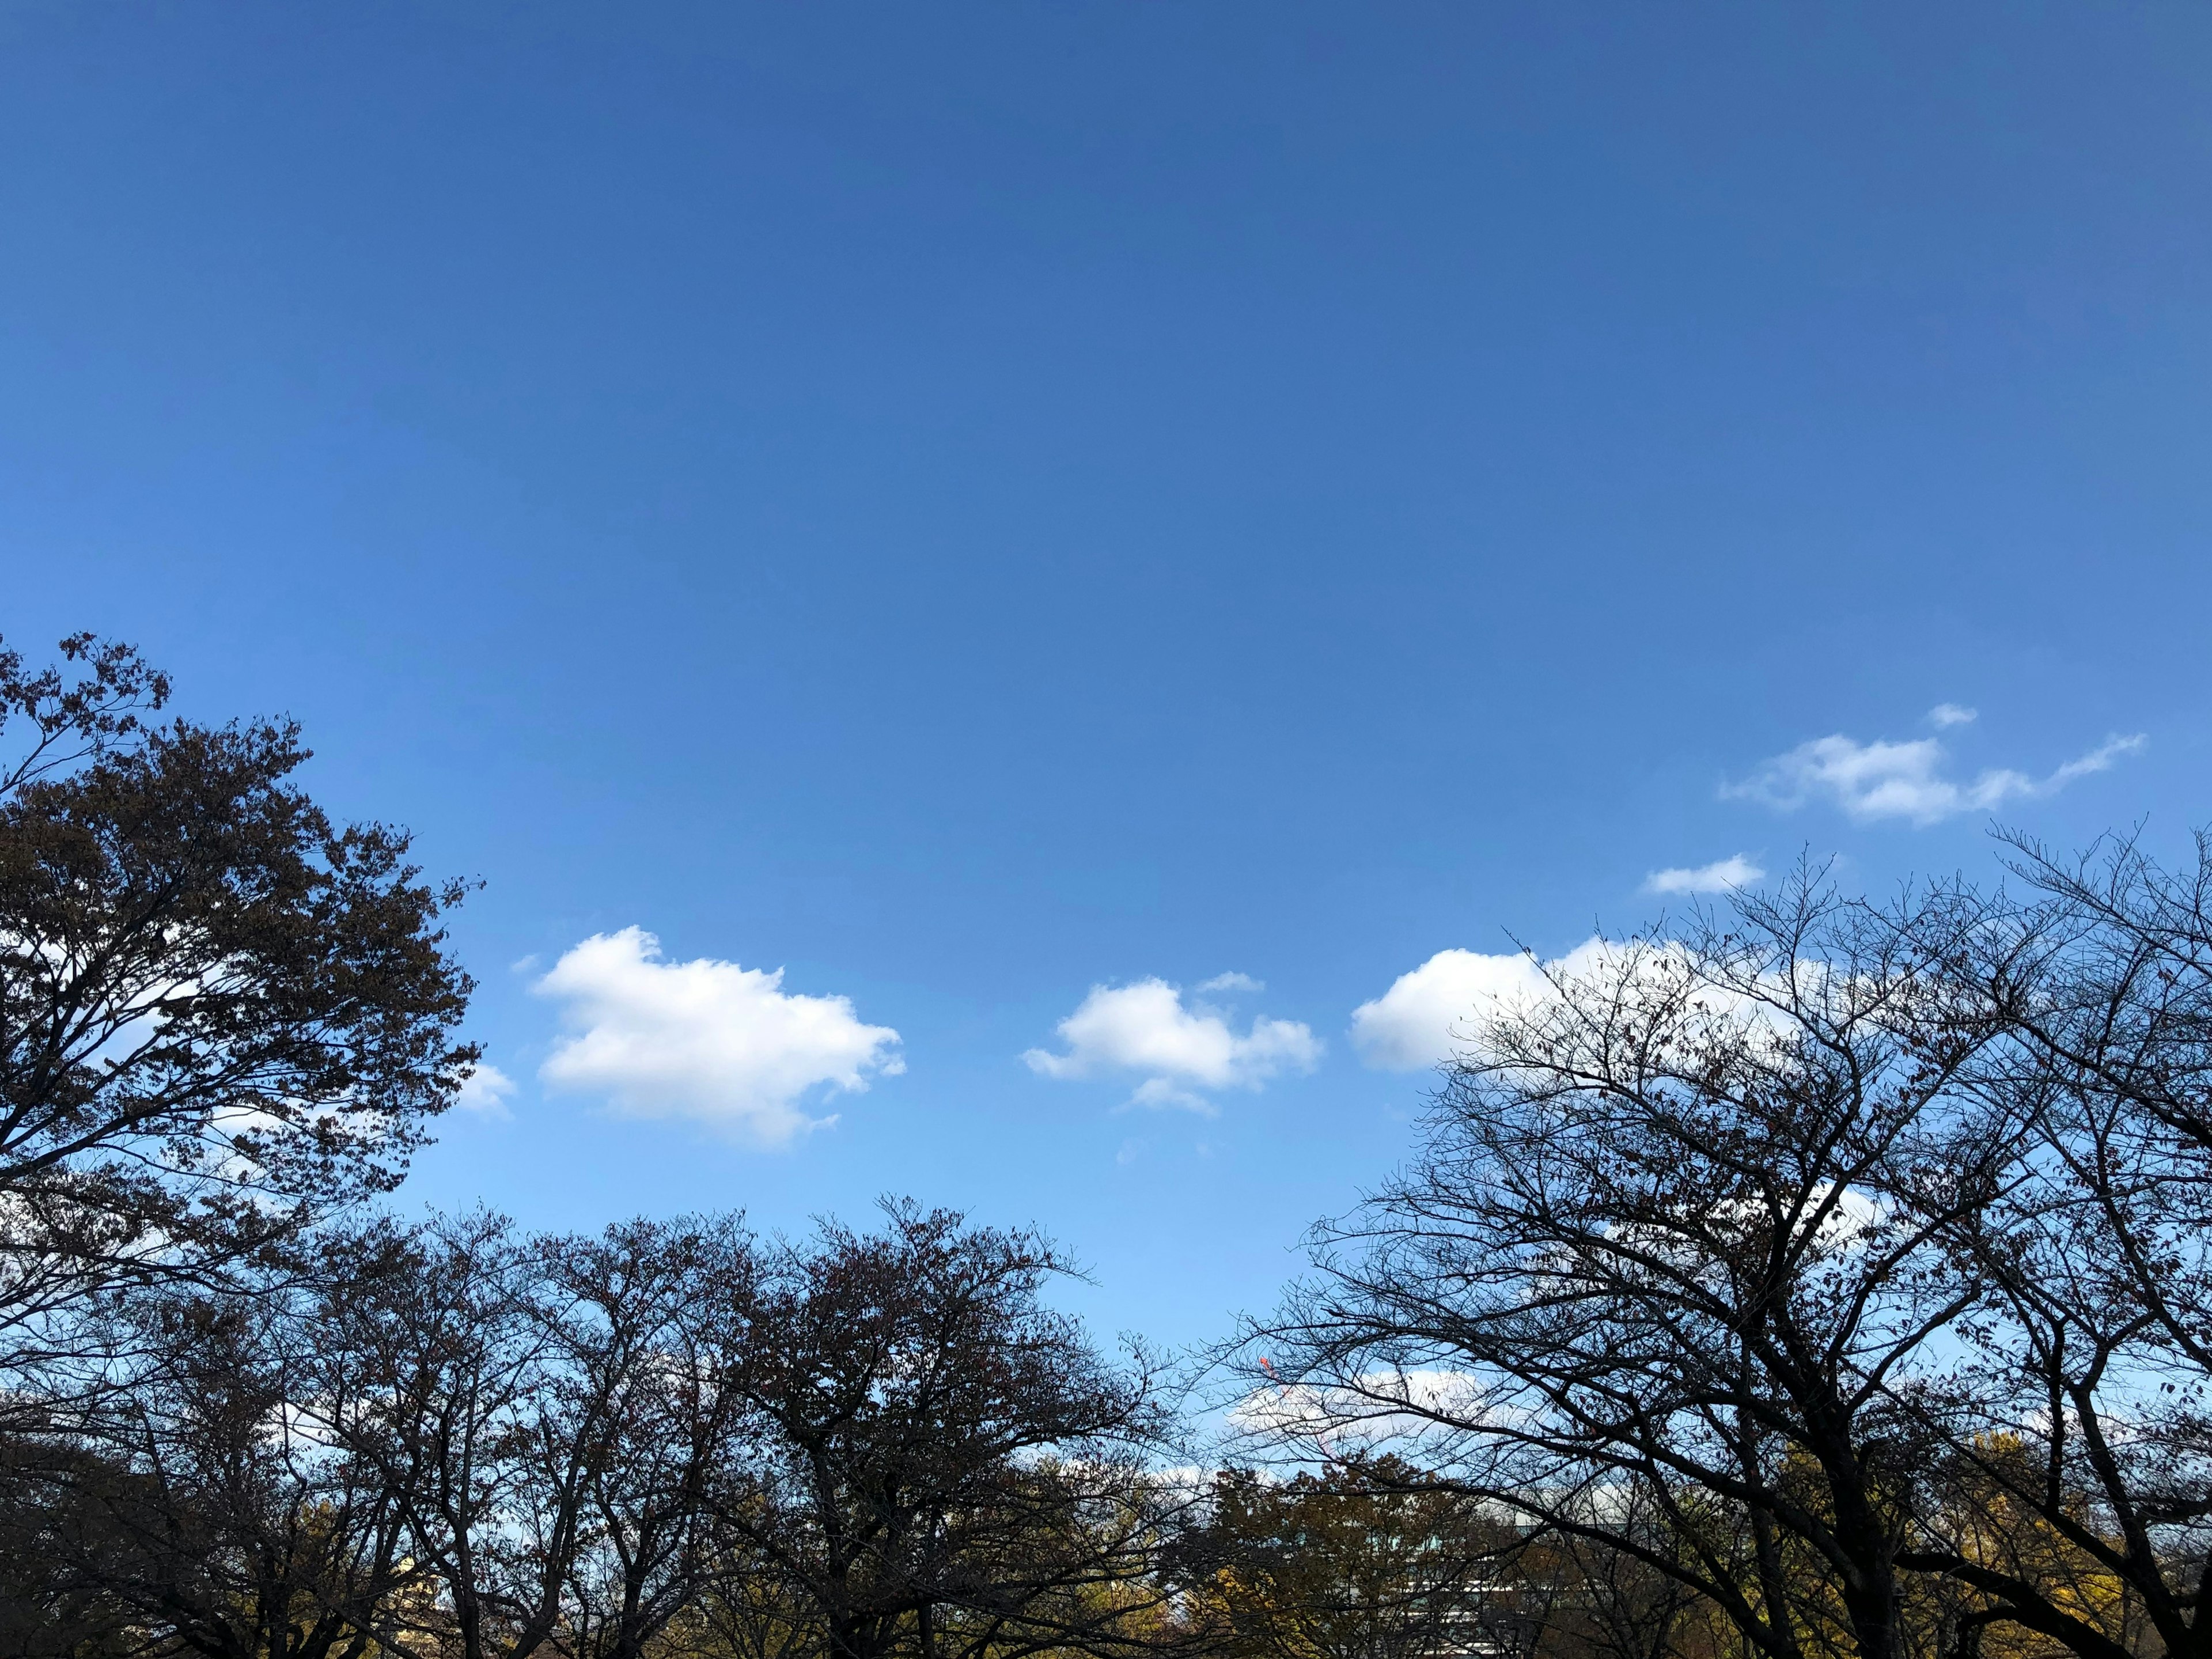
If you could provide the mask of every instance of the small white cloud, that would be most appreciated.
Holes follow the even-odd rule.
[[[1352,1038],[1367,1066],[1380,1070],[1410,1071],[1431,1068],[1465,1049],[1473,1027],[1506,1005],[1522,1003],[1546,995],[1550,987],[1542,967],[1526,953],[1486,955],[1462,949],[1446,949],[1396,980],[1382,995],[1356,1008],[1352,1018]],[[1553,964],[1554,969],[1577,973],[1596,962],[1606,945],[1593,938]]]
[[[1966,782],[1943,776],[1949,756],[1938,738],[1865,743],[1838,734],[1809,741],[1768,762],[1746,781],[1723,786],[1723,799],[1751,799],[1783,811],[1794,810],[1815,797],[1829,799],[1857,822],[1900,817],[1923,827],[1966,812],[1992,811],[2010,800],[2050,795],[2080,776],[2108,769],[2118,757],[2141,750],[2147,739],[2141,734],[2112,738],[2097,749],[2062,765],[2040,781],[2012,769],[1989,769]]]
[[[1766,872],[1740,854],[1698,867],[1669,867],[1649,873],[1644,884],[1644,890],[1656,894],[1674,895],[1723,892],[1735,890],[1760,880]]]
[[[1925,718],[1939,730],[1971,723],[1978,719],[1978,709],[1948,702],[1940,703],[1930,709]]]
[[[586,939],[565,953],[532,989],[559,1002],[574,1034],[561,1039],[541,1069],[540,1078],[555,1088],[604,1093],[619,1111],[640,1117],[688,1117],[773,1146],[835,1120],[810,1118],[796,1103],[807,1091],[822,1087],[850,1091],[866,1089],[868,1074],[892,1075],[902,1071],[895,1030],[860,1023],[848,998],[784,994],[781,969],[769,973],[712,958],[664,963],[656,936],[634,927]]]
[[[1079,1079],[1121,1072],[1142,1077],[1131,1103],[1153,1107],[1176,1106],[1210,1115],[1214,1107],[1201,1091],[1234,1087],[1255,1090],[1284,1072],[1310,1072],[1317,1062],[1323,1046],[1302,1023],[1255,1016],[1245,1034],[1235,1033],[1224,1012],[1200,1002],[1186,1005],[1179,988],[1156,977],[1122,986],[1094,986],[1079,1008],[1055,1027],[1066,1052],[1030,1049],[1023,1057],[1033,1072],[1053,1079]]]
[[[507,1101],[517,1087],[514,1080],[495,1066],[483,1062],[476,1066],[465,1080],[453,1104],[461,1109],[490,1118],[505,1118],[512,1116]]]
[[[1195,988],[1200,994],[1222,992],[1231,993],[1258,994],[1266,989],[1264,982],[1239,972],[1231,971],[1224,973],[1200,983]]]

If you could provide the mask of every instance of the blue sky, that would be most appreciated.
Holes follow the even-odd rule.
[[[2208,811],[2207,530],[2212,527],[2212,15],[2193,7],[1004,4],[939,8],[185,3],[15,3],[0,16],[0,632],[33,649],[79,626],[132,639],[179,674],[188,713],[292,712],[318,749],[312,785],[337,811],[412,825],[426,865],[486,883],[454,925],[506,1112],[456,1113],[404,1201],[495,1204],[548,1226],[722,1205],[787,1226],[895,1191],[1054,1231],[1098,1275],[1074,1300],[1102,1327],[1196,1341],[1272,1298],[1305,1223],[1344,1206],[1411,1146],[1425,1021],[1511,969],[1439,952],[1559,951],[1658,915],[1652,872],[1833,855],[1851,884],[1988,866],[1991,814],[2066,843],[2139,820],[2167,848]]]

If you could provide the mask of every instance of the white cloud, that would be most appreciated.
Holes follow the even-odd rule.
[[[466,1077],[454,1103],[459,1109],[491,1118],[505,1118],[511,1115],[507,1102],[516,1088],[514,1081],[495,1066],[481,1062]]]
[[[1866,743],[1837,734],[1809,741],[1768,762],[1746,781],[1723,786],[1722,797],[1754,799],[1780,810],[1794,810],[1814,797],[1827,799],[1857,822],[1901,817],[1923,827],[1965,812],[1991,811],[2010,800],[2049,795],[2080,776],[2108,769],[2118,757],[2140,750],[2147,741],[2142,734],[2115,738],[2039,780],[2011,768],[1986,769],[1969,781],[1943,776],[1949,756],[1938,738]]]
[[[1947,702],[1936,705],[1929,710],[1926,717],[1929,722],[1940,729],[1971,723],[1978,718],[1978,709]]]
[[[1324,1047],[1304,1024],[1256,1016],[1245,1034],[1236,1034],[1224,1012],[1196,1000],[1186,1006],[1180,988],[1156,977],[1122,986],[1094,986],[1079,1008],[1055,1027],[1067,1051],[1028,1050],[1023,1058],[1033,1071],[1053,1079],[1079,1079],[1119,1072],[1142,1077],[1131,1103],[1154,1107],[1176,1106],[1209,1114],[1214,1109],[1201,1091],[1235,1087],[1255,1089],[1282,1073],[1311,1071]],[[1242,975],[1224,975],[1206,984],[1223,988],[1226,981],[1256,985]]]
[[[1559,957],[1540,963],[1529,955],[1488,955],[1457,949],[1441,951],[1352,1012],[1352,1037],[1370,1068],[1410,1072],[1465,1061],[1479,1065],[1504,1064],[1490,1042],[1492,1024],[1543,1012],[1544,1005],[1578,983],[1599,1000],[1647,989],[1673,1003],[1682,1016],[1735,1021],[1749,1035],[1763,1028],[1770,1039],[1790,1030],[1792,1019],[1783,1006],[1790,990],[1784,980],[1765,981],[1756,990],[1719,984],[1698,972],[1690,953],[1679,943],[1644,939],[1611,940],[1594,936]],[[1792,975],[1802,984],[1821,971],[1818,964],[1800,961]]]
[[[773,1146],[833,1121],[811,1118],[796,1103],[807,1091],[824,1085],[848,1091],[865,1089],[868,1074],[892,1075],[902,1071],[895,1030],[860,1023],[848,998],[786,994],[781,990],[782,970],[763,971],[716,959],[664,963],[657,937],[634,927],[586,939],[566,952],[532,988],[559,1001],[574,1034],[559,1040],[539,1074],[552,1087],[604,1093],[620,1111],[641,1117],[688,1117]]]
[[[1528,954],[1487,955],[1462,949],[1446,949],[1396,980],[1381,997],[1358,1006],[1352,1016],[1352,1039],[1369,1067],[1409,1072],[1433,1067],[1468,1048],[1473,1028],[1505,1006],[1522,1004],[1547,994],[1550,988],[1543,968]],[[1556,971],[1577,974],[1595,964],[1607,947],[1602,940],[1592,938],[1550,966]]]
[[[1699,867],[1672,867],[1652,872],[1644,883],[1644,890],[1657,894],[1690,894],[1729,891],[1762,879],[1765,872],[1741,853]]]

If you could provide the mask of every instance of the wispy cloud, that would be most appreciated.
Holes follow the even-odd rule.
[[[2148,739],[2142,734],[2116,736],[2039,779],[2014,769],[1989,769],[1963,781],[1948,775],[1949,754],[1939,738],[1863,742],[1837,733],[1809,741],[1767,762],[1747,779],[1722,787],[1723,798],[1755,800],[1781,811],[1795,810],[1813,799],[1826,799],[1858,822],[1901,818],[1923,827],[1967,812],[1992,811],[2009,801],[2048,796],[2083,775],[2108,769],[2118,757],[2141,750]]]
[[[1766,872],[1740,853],[1701,866],[1667,868],[1651,872],[1643,884],[1645,891],[1662,895],[1685,895],[1729,891],[1760,880]]]
[[[763,971],[713,958],[665,963],[657,937],[635,927],[586,939],[565,953],[532,989],[559,1002],[573,1034],[560,1039],[539,1074],[550,1087],[604,1094],[619,1111],[640,1117],[688,1117],[772,1147],[835,1120],[811,1118],[797,1103],[815,1088],[861,1091],[870,1076],[901,1073],[896,1030],[861,1023],[848,997],[785,994],[781,969]]]
[[[1947,702],[1936,705],[1929,710],[1926,717],[1929,723],[1940,729],[1971,723],[1978,719],[1978,710],[1969,707]]]
[[[1077,1010],[1056,1025],[1066,1052],[1030,1049],[1023,1058],[1041,1076],[1066,1079],[1121,1073],[1140,1078],[1130,1103],[1152,1107],[1178,1107],[1209,1115],[1216,1109],[1203,1091],[1231,1088],[1256,1089],[1279,1074],[1311,1071],[1324,1047],[1304,1024],[1256,1016],[1243,1034],[1234,1030],[1226,1011],[1194,1000],[1187,1004],[1180,988],[1155,977],[1121,986],[1095,985]],[[1258,983],[1240,975],[1224,975],[1207,981],[1203,988],[1243,988]]]
[[[2139,733],[2124,737],[2113,737],[2096,749],[2057,768],[2041,787],[2040,793],[2049,793],[2079,777],[2108,769],[2114,761],[2122,756],[2139,751],[2147,743],[2146,735]]]
[[[1231,971],[1223,973],[1200,983],[1195,988],[1199,993],[1259,994],[1266,989],[1264,982],[1239,972]]]

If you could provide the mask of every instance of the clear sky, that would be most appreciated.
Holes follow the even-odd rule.
[[[2212,407],[2212,11],[2196,5],[972,4],[961,6],[56,3],[0,9],[0,632],[33,652],[76,627],[132,639],[179,676],[187,713],[292,712],[318,750],[310,783],[337,811],[410,824],[427,866],[485,882],[455,923],[492,1074],[423,1162],[404,1203],[487,1201],[548,1226],[726,1205],[779,1226],[896,1193],[1051,1229],[1097,1273],[1075,1300],[1100,1326],[1189,1342],[1273,1297],[1300,1231],[1403,1157],[1449,1011],[1511,979],[1513,939],[1552,955],[1657,915],[1681,889],[1832,854],[1849,884],[1989,866],[1991,815],[2069,844],[2140,819],[2166,848],[2206,819]]]

